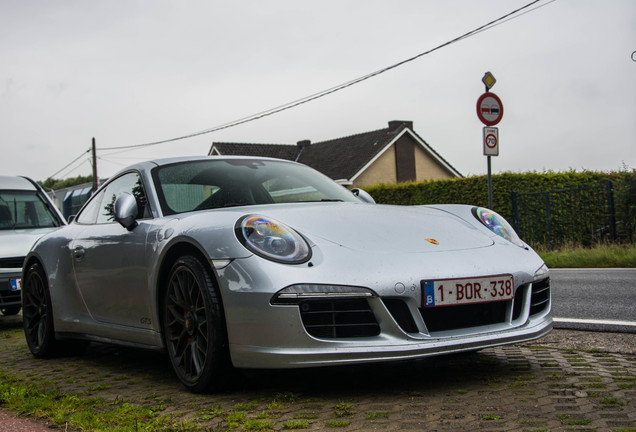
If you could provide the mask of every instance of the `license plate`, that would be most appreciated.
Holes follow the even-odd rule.
[[[11,291],[20,291],[22,287],[22,284],[21,279],[11,279],[10,281]]]
[[[421,281],[422,291],[423,307],[469,304],[509,300],[514,297],[514,284],[512,275],[498,275],[496,276],[456,279],[450,279],[431,281]]]

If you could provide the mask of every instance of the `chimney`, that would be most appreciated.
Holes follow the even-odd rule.
[[[389,128],[389,132],[394,132],[403,125],[408,128],[412,130],[413,130],[413,122],[411,121],[407,121],[393,120],[395,121],[390,121],[388,122]]]
[[[299,149],[303,149],[311,145],[311,141],[309,140],[302,140],[297,142],[297,145]]]

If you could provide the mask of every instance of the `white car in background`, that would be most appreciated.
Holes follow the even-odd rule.
[[[43,235],[66,224],[65,219],[39,185],[32,180],[25,177],[13,176],[0,176],[0,310],[3,315],[16,315],[21,309],[21,275],[23,262],[25,257],[37,239]]]

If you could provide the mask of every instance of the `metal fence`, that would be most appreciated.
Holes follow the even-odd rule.
[[[597,186],[526,193],[512,192],[513,226],[524,241],[533,246],[541,245],[550,248],[568,243],[587,245],[599,242],[616,241],[616,220],[612,182],[602,186]]]

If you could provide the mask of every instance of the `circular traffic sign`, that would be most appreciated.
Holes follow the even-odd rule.
[[[497,137],[493,134],[487,134],[485,140],[485,145],[490,149],[494,149],[497,145]]]
[[[483,154],[486,156],[499,156],[499,137],[498,128],[494,127],[483,127]]]
[[[503,104],[497,95],[491,92],[486,92],[480,96],[477,102],[477,115],[481,122],[488,126],[493,126],[499,123],[503,116]]]

